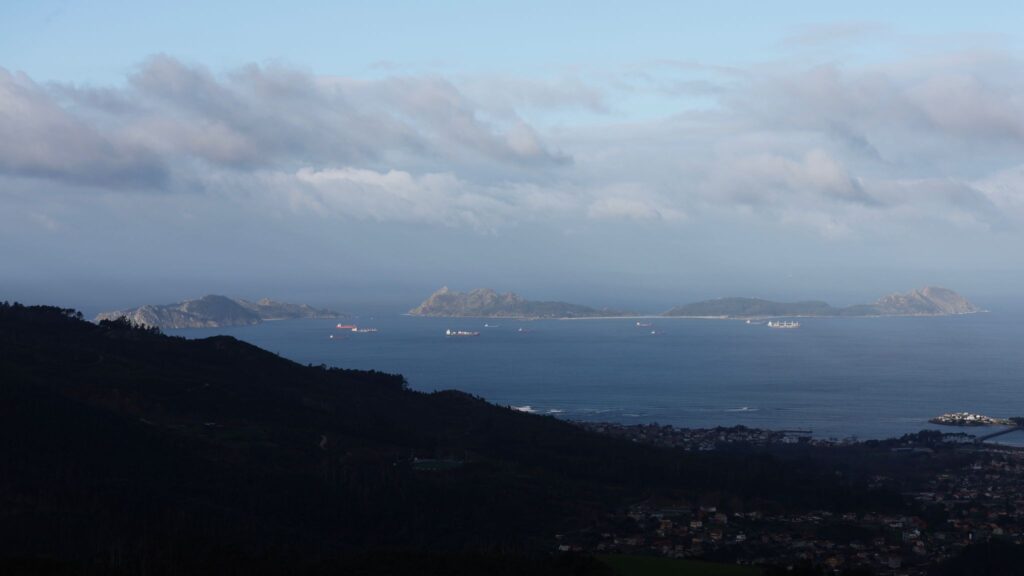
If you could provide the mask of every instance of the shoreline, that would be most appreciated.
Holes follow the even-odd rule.
[[[765,320],[787,318],[811,319],[815,318],[830,319],[866,319],[889,318],[938,318],[968,316],[979,314],[991,313],[987,310],[980,310],[975,312],[940,314],[894,314],[872,315],[798,315],[732,316],[724,315],[698,316],[670,316],[654,314],[642,314],[623,316],[550,317],[512,316],[480,316],[468,315],[464,316],[424,315],[405,313],[399,315],[414,318],[488,320],[512,320],[527,321],[550,320],[568,321],[579,320],[628,320],[632,319],[655,320],[732,320],[736,321],[757,320]]]
[[[682,427],[669,424],[647,423],[626,424],[617,422],[563,418],[556,414],[534,414],[557,418],[591,432],[628,439],[632,442],[702,451],[714,450],[732,445],[778,446],[791,445],[806,445],[820,447],[846,447],[898,442],[908,437],[922,437],[931,434],[939,434],[938,439],[945,444],[1024,451],[1024,446],[995,441],[978,441],[981,436],[962,431],[949,432],[926,428],[908,432],[902,435],[879,438],[862,438],[850,436],[840,438],[816,436],[812,430],[759,428],[739,424],[708,427]],[[983,428],[1007,428],[994,425]]]

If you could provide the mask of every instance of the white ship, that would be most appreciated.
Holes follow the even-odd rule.
[[[788,329],[794,329],[800,327],[800,323],[795,321],[767,321],[767,326],[771,328]]]
[[[469,337],[478,336],[481,334],[479,332],[473,331],[455,330],[447,329],[444,335],[451,337]]]

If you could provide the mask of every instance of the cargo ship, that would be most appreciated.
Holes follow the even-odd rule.
[[[449,337],[468,337],[479,336],[481,332],[474,331],[456,330],[446,329],[445,335]]]
[[[767,321],[767,326],[771,328],[788,329],[794,329],[800,327],[800,323],[795,321]]]

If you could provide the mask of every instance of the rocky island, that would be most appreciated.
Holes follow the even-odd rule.
[[[823,301],[777,302],[755,298],[722,298],[693,303],[671,309],[663,316],[682,317],[760,318],[786,316],[842,316],[855,317],[878,316],[938,316],[977,313],[983,311],[953,290],[937,287],[926,287],[906,293],[896,293],[885,296],[870,304],[862,304],[845,307],[834,307]]]
[[[304,304],[294,304],[278,302],[264,298],[256,302],[217,295],[208,295],[201,298],[165,305],[145,305],[137,308],[103,313],[96,316],[96,321],[126,318],[139,325],[153,327],[173,329],[188,328],[215,328],[219,327],[253,325],[269,320],[312,318],[338,318],[344,316],[336,312],[324,309],[317,309]]]
[[[530,319],[579,318],[589,318],[623,316],[633,316],[631,313],[605,308],[596,309],[586,306],[556,301],[528,301],[513,293],[500,293],[488,288],[477,289],[466,292],[453,291],[444,287],[434,293],[417,307],[410,310],[409,314],[414,316],[443,317],[511,318]]]

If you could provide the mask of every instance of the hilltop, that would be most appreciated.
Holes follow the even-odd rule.
[[[529,301],[512,292],[500,293],[488,288],[475,289],[468,292],[457,292],[444,287],[434,293],[418,306],[409,311],[410,315],[419,316],[446,317],[515,318],[541,319],[546,318],[587,318],[632,315],[631,313],[605,308],[598,309],[586,306],[556,301]]]
[[[138,325],[170,329],[189,328],[209,328],[251,325],[271,320],[307,318],[335,318],[343,316],[336,312],[324,309],[317,309],[304,304],[292,304],[273,301],[265,298],[255,302],[218,295],[208,295],[201,298],[165,305],[146,305],[132,309],[99,313],[95,321],[112,320],[123,317]]]
[[[880,315],[950,315],[976,313],[982,310],[970,302],[966,298],[951,290],[939,287],[926,287],[921,289],[902,294],[896,293],[882,297],[869,307]]]
[[[777,302],[755,298],[730,297],[703,301],[676,307],[666,312],[664,316],[696,317],[757,318],[787,316],[937,316],[978,313],[982,310],[954,291],[938,287],[926,287],[905,293],[896,293],[885,296],[870,304],[862,304],[845,307],[834,307],[823,301]]]

